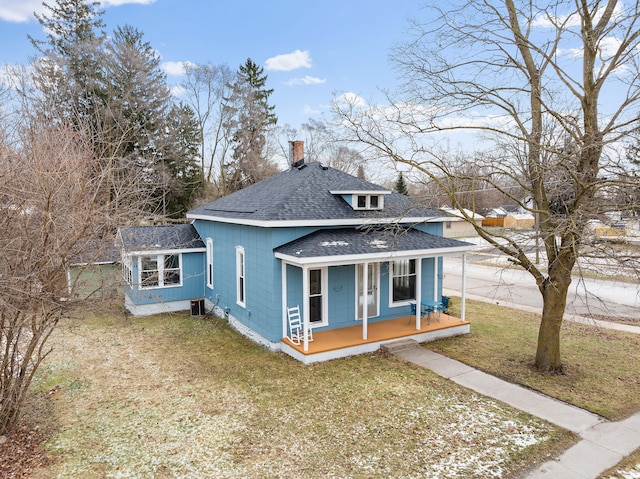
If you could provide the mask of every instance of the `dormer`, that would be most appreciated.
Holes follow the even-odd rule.
[[[339,195],[355,210],[384,210],[384,196],[392,192],[387,190],[335,190],[330,192],[335,195]]]

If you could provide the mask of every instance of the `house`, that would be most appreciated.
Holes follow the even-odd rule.
[[[376,350],[383,342],[406,337],[422,341],[469,332],[469,323],[464,320],[464,287],[461,319],[425,313],[424,305],[442,300],[442,261],[448,255],[464,255],[473,245],[442,236],[444,216],[442,212],[428,209],[407,197],[319,163],[304,162],[302,142],[292,142],[290,169],[187,213],[190,224],[182,225],[120,228],[116,242],[121,247],[126,307],[135,315],[181,310],[210,311],[229,320],[230,325],[247,337],[274,351],[283,351],[306,364]],[[297,306],[301,313],[304,335],[300,345],[291,340],[288,309]]]
[[[463,212],[467,217],[471,218],[474,223],[481,225],[485,217],[478,213],[467,209],[459,210],[454,208],[442,207],[441,210],[445,213],[447,217],[443,225],[443,236],[450,238],[476,236],[478,235],[473,225],[463,217]]]
[[[520,208],[511,210],[504,207],[497,207],[487,212],[486,216],[482,221],[482,226],[489,227],[500,227],[514,229],[532,229],[535,225],[535,218],[532,213],[525,212]]]

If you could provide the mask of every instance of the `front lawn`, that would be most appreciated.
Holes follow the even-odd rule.
[[[640,336],[564,321],[561,333],[561,353],[566,372],[561,375],[540,374],[533,369],[540,319],[538,315],[483,302],[467,301],[466,317],[471,323],[471,333],[465,336],[429,343],[424,346],[513,383],[520,384],[601,415],[611,420],[619,420],[640,410]],[[455,309],[460,307],[459,298],[454,298]]]
[[[53,350],[32,388],[33,398],[48,402],[48,412],[35,419],[50,436],[45,445],[51,464],[30,475],[35,478],[247,478],[409,478],[508,478],[560,452],[576,439],[571,434],[395,358],[374,354],[305,366],[281,354],[269,352],[239,336],[220,318],[190,318],[187,313],[143,318],[129,318],[115,310],[109,315],[89,315],[64,321],[52,337]]]

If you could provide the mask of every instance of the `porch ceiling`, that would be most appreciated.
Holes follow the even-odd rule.
[[[275,256],[289,263],[301,266],[322,264],[331,265],[404,258],[431,257],[466,252],[474,246],[470,243],[434,235],[411,228],[397,227],[393,228],[381,227],[370,227],[361,229],[351,228],[327,229],[320,230],[278,247],[274,249]]]

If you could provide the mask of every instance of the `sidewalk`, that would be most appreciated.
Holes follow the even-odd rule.
[[[498,400],[578,434],[581,440],[562,454],[556,460],[545,463],[524,475],[521,479],[595,479],[603,472],[617,463],[640,446],[640,412],[620,422],[610,422],[597,415],[520,386],[512,384],[420,346],[417,342],[409,339],[387,344],[386,348],[389,352],[408,361],[431,370],[441,376],[480,393]]]

